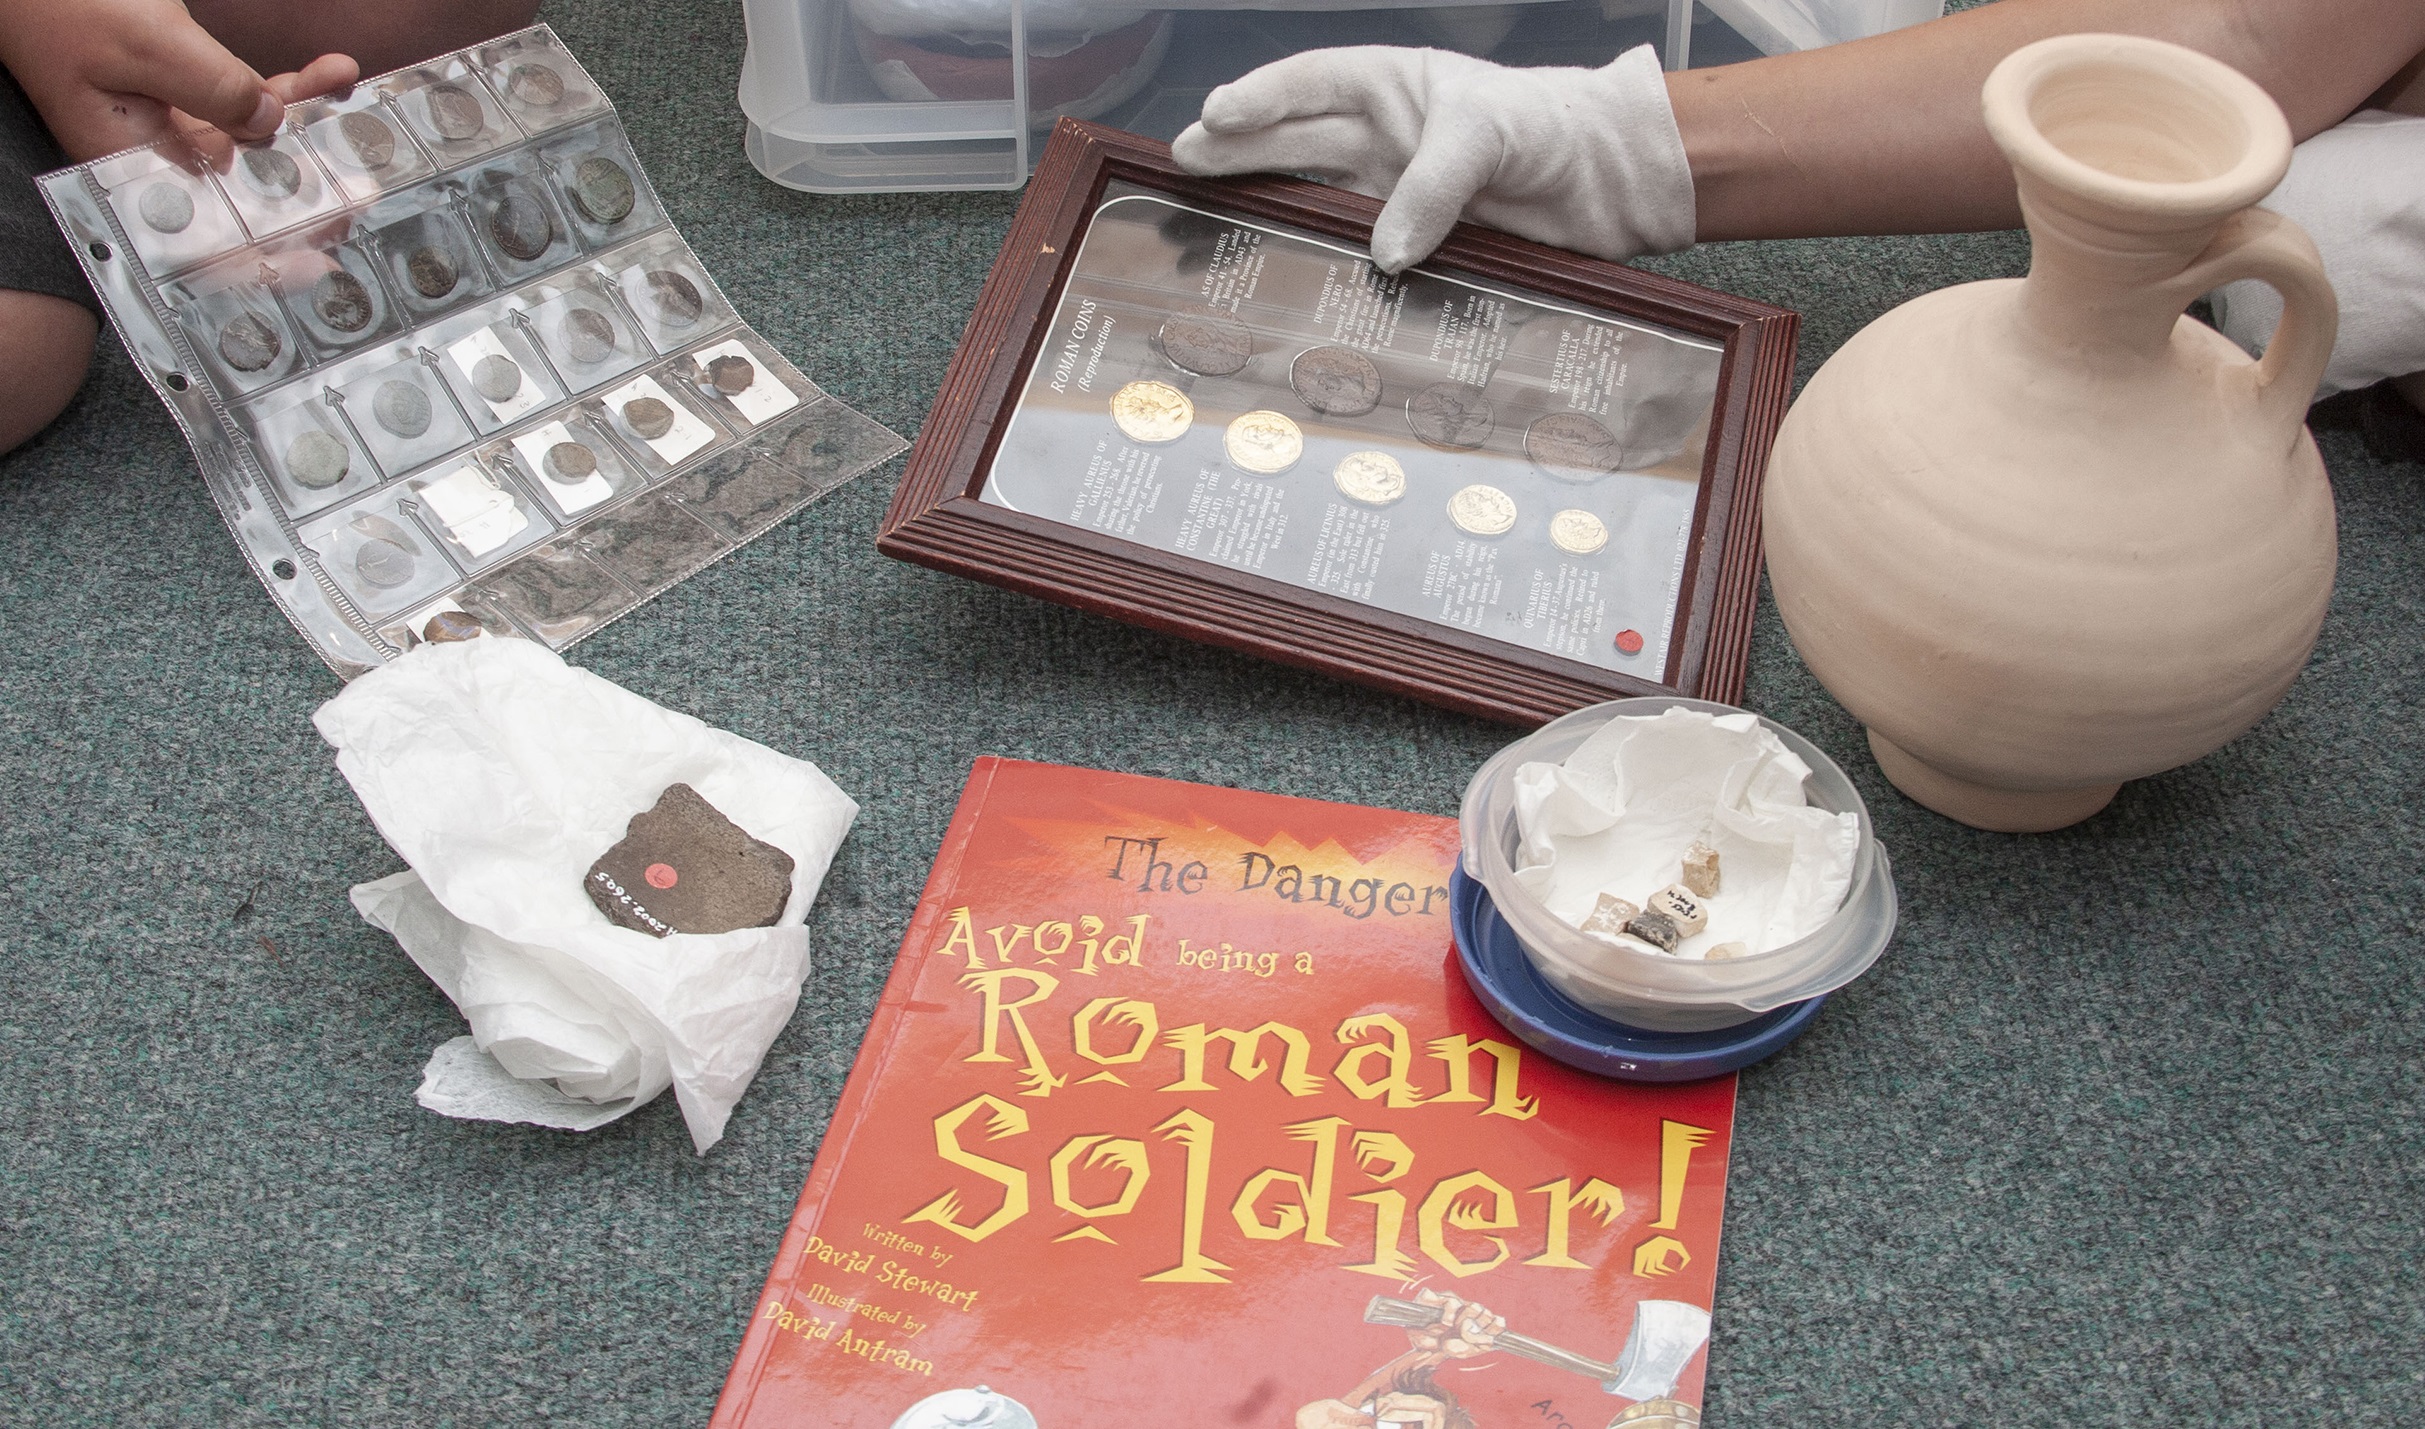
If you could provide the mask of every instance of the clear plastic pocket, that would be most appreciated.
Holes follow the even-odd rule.
[[[463,176],[474,236],[498,274],[509,283],[556,268],[577,255],[567,218],[560,208],[551,181],[529,154],[519,154],[508,161],[486,165]]]
[[[333,583],[366,615],[376,620],[426,602],[453,587],[461,578],[433,539],[406,511],[404,492],[382,492],[316,520],[301,529],[302,544]]]
[[[278,276],[278,286],[288,310],[312,348],[323,357],[341,355],[387,337],[403,325],[373,260],[350,241],[330,244],[297,244],[265,255],[265,262]]]
[[[586,247],[597,250],[663,225],[663,211],[617,123],[607,119],[543,146],[539,151],[562,201],[562,208]]]
[[[735,431],[748,432],[823,394],[787,362],[747,334],[738,332],[720,341],[683,354],[668,369]]]
[[[468,589],[424,606],[380,628],[379,637],[399,650],[409,650],[421,644],[458,642],[481,637],[517,638],[522,634],[501,610]]]
[[[528,489],[538,494],[561,518],[573,518],[641,488],[649,477],[605,430],[598,412],[584,409],[570,419],[547,422],[483,452],[490,465],[514,472]]]
[[[521,139],[519,128],[507,115],[474,67],[459,55],[439,63],[400,73],[380,86],[380,91],[442,168],[484,156]]]
[[[517,307],[502,305],[460,316],[424,331],[423,340],[441,358],[440,367],[450,388],[458,394],[476,429],[485,434],[499,431],[563,397],[562,389],[542,352],[528,314]]]
[[[677,240],[663,238],[644,241],[602,256],[599,264],[609,273],[624,302],[658,351],[675,351],[701,334],[720,330],[735,319],[731,309],[718,289]]]
[[[339,404],[326,400],[332,390],[315,385],[288,387],[246,413],[246,420],[257,454],[271,478],[275,494],[290,515],[304,516],[368,491],[382,480],[381,470],[367,454]]]
[[[675,377],[670,367],[634,379],[593,399],[599,414],[632,451],[637,462],[652,476],[663,475],[687,460],[729,440],[720,426],[704,414],[696,399],[685,394],[688,385]]]
[[[476,56],[494,91],[525,131],[535,134],[608,110],[607,101],[569,53],[549,32],[533,30],[480,47]]]
[[[377,90],[359,89],[345,99],[317,101],[290,112],[329,173],[354,201],[364,201],[420,180],[434,171],[431,161],[415,139],[400,113]]]
[[[120,155],[95,165],[90,175],[105,191],[109,205],[144,267],[158,278],[226,253],[244,243],[244,233],[232,209],[204,173],[207,166],[201,155],[180,142],[157,150],[142,150]]]
[[[377,215],[371,241],[379,258],[382,273],[402,309],[415,321],[437,316],[489,295],[495,287],[464,222],[448,200],[447,186],[437,185],[400,199],[393,212]]]
[[[479,590],[523,627],[547,644],[562,647],[634,605],[638,596],[569,540],[561,539],[534,547],[482,580]]]
[[[412,347],[399,345],[382,352],[369,354],[328,375],[329,390],[336,392],[357,433],[387,475],[398,475],[469,444],[476,437],[443,373]]]
[[[278,299],[279,275],[259,254],[247,253],[198,273],[160,286],[161,296],[174,313],[187,339],[223,388],[237,392],[256,391],[294,374],[302,365],[302,345]]]
[[[445,543],[456,565],[475,573],[550,535],[553,527],[528,496],[469,457],[408,482],[414,509],[425,529]]]
[[[619,377],[653,359],[654,354],[614,297],[577,275],[573,282],[529,290],[518,296],[527,306],[529,328],[536,332],[554,368],[570,391],[587,391]]]
[[[265,141],[237,146],[227,167],[215,176],[248,231],[259,240],[338,211],[344,199],[322,171],[317,160],[297,129],[287,128]]]

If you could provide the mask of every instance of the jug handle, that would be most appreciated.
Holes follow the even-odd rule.
[[[2261,359],[2253,365],[2253,399],[2287,445],[2304,428],[2305,414],[2326,369],[2337,333],[2338,303],[2312,239],[2294,222],[2264,208],[2249,208],[2228,219],[2201,255],[2170,284],[2184,307],[2196,297],[2232,281],[2251,278],[2273,287],[2283,298],[2283,313]]]

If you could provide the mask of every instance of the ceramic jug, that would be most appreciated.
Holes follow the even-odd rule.
[[[2307,659],[2325,613],[2337,557],[2333,497],[2304,417],[2336,336],[2337,303],[2307,235],[2256,204],[2286,172],[2292,140],[2280,110],[2257,85],[2216,60],[2155,40],[2097,34],[2050,38],[2014,52],[1992,72],[1982,96],[1989,130],[2013,166],[2033,248],[2028,276],[1942,289],[1892,310],[1855,336],[1816,373],[1783,422],[1768,471],[1763,515],[1773,592],[1794,645],[1813,673],[1864,726],[1882,771],[1917,802],[1979,828],[2029,832],[2067,826],[2104,808],[2123,782],[2195,760],[2249,729],[2280,699]],[[2261,362],[2183,312],[2200,294],[2240,277],[2264,280],[2284,294],[2285,314]]]

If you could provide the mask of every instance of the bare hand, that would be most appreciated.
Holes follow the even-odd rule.
[[[1430,1326],[1408,1331],[1416,1350],[1442,1358],[1468,1358],[1494,1351],[1496,1335],[1505,1330],[1505,1320],[1482,1306],[1424,1288],[1416,1297],[1420,1303],[1436,1306],[1440,1317]]]
[[[193,20],[179,0],[0,0],[0,61],[13,73],[72,160],[81,160],[165,139],[202,123],[241,140],[266,138],[283,122],[286,105],[350,86],[360,76],[357,64],[345,55],[322,55],[299,71],[264,78],[238,59]]]

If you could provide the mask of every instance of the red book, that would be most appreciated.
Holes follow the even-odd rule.
[[[1302,1429],[1668,1426],[1697,1421],[1735,1090],[1733,1076],[1668,1088],[1627,1085],[1574,1072],[1515,1042],[1465,988],[1450,937],[1448,881],[1458,841],[1453,820],[989,757],[976,764],[717,1406],[716,1429],[1104,1429],[1196,1423]]]

